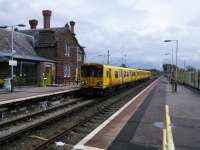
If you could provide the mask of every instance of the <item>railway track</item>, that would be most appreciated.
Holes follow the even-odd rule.
[[[45,142],[33,149],[36,150],[52,149],[56,149],[56,147],[54,143],[56,143],[60,141],[65,141],[64,143],[62,142],[64,144],[65,148],[69,149],[73,148],[73,144],[74,145],[79,141],[93,129],[98,125],[108,118],[108,117],[121,108],[121,106],[126,102],[128,101],[119,101],[113,103],[108,106],[107,106],[91,116],[80,122],[71,127],[59,134],[51,138],[46,140],[46,142]]]
[[[88,105],[92,103],[93,102],[92,100],[88,100],[84,101],[84,100],[80,98],[78,99],[73,99],[59,105],[52,107],[48,109],[39,111],[37,112],[31,113],[27,115],[21,116],[14,119],[8,120],[10,121],[5,121],[0,123],[0,141],[1,143],[11,138],[17,136],[15,135],[21,134],[26,131],[36,127],[40,125],[62,116],[66,114],[76,110],[80,108]]]
[[[123,95],[116,101],[114,101],[108,105],[98,110],[97,112],[83,120],[74,125],[57,135],[49,139],[48,139],[43,143],[35,148],[33,149],[36,150],[42,150],[47,149],[56,150],[57,148],[55,143],[61,142],[66,149],[70,149],[84,137],[88,134],[100,124],[104,121],[114,113],[118,110],[126,103],[132,98],[132,95],[128,95],[130,94],[130,91]],[[138,88],[136,93],[137,93],[143,89],[141,86],[140,88]]]
[[[5,143],[0,146],[2,150],[7,150],[12,148],[16,150],[21,150],[32,149],[36,150],[41,149],[56,149],[55,142],[60,141],[64,141],[65,147],[69,148],[73,145],[80,141],[80,140],[94,129],[111,115],[138,93],[153,81],[148,81],[136,86],[129,89],[125,89],[121,91],[116,93],[110,97],[98,98],[94,100],[86,100],[80,103],[83,106],[77,106],[76,105],[77,109],[72,109],[73,104],[70,106],[72,110],[65,113],[69,115],[63,115],[59,117],[55,117],[45,122],[38,122],[38,126],[32,127],[33,130],[27,129],[22,136],[19,132],[19,138],[8,143]],[[50,111],[49,114],[53,114]],[[51,122],[48,125],[47,122]],[[66,111],[68,109],[63,109]]]

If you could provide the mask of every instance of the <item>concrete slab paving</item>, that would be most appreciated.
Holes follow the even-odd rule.
[[[0,104],[5,102],[6,100],[6,102],[11,101],[11,102],[16,100],[17,99],[24,99],[28,98],[26,99],[33,97],[39,97],[43,95],[53,94],[54,93],[59,92],[57,93],[62,92],[60,93],[65,92],[72,90],[76,90],[79,89],[79,85],[75,84],[73,84],[69,85],[60,87],[28,87],[20,88],[16,88],[14,92],[12,93],[7,92],[7,93],[0,94]]]
[[[161,130],[163,117],[164,105],[167,104],[169,105],[171,118],[173,126],[173,133],[176,149],[177,150],[199,150],[200,148],[200,93],[194,91],[186,87],[179,85],[177,93],[171,93],[171,85],[163,78],[156,87],[146,99],[140,108],[132,117],[127,123],[109,147],[109,150],[116,150],[120,149],[127,150],[151,150],[155,150],[159,149],[162,142],[162,134]]]
[[[176,93],[171,93],[170,91],[170,87],[168,86],[166,90],[167,92],[166,101],[170,108],[170,113],[172,122],[174,126],[173,132],[174,136],[175,144],[178,149],[192,150],[194,149],[199,150],[200,148],[200,92],[197,92],[189,88],[179,85],[178,88],[178,92]]]
[[[142,104],[140,105],[139,109],[135,109],[135,105],[136,104],[132,103],[112,120],[102,129],[97,132],[93,136],[89,134],[88,139],[86,138],[86,142],[85,146],[96,148],[112,150],[156,150],[160,149],[162,142],[162,134],[164,106],[168,103],[169,107],[171,120],[173,126],[172,133],[173,131],[174,142],[177,150],[200,150],[200,92],[191,89],[181,85],[178,86],[178,93],[171,93],[171,86],[163,76],[154,87],[145,97]]]
[[[119,147],[124,150],[153,150],[157,150],[161,144],[162,142],[161,136],[162,138],[161,128],[154,126],[156,125],[153,124],[162,122],[162,113],[165,102],[165,93],[166,83],[161,81],[164,79],[161,79],[158,84],[146,99],[140,108],[132,117],[120,133],[113,142],[108,149],[111,150],[119,149]]]

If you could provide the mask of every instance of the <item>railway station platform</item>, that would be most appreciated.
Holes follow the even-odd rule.
[[[38,98],[50,96],[52,95],[65,93],[75,91],[79,89],[79,85],[75,84],[70,84],[70,85],[54,87],[31,87],[15,88],[15,91],[12,93],[8,92],[4,93],[0,93],[0,106],[6,104],[17,102],[24,101],[32,99],[36,99]]]
[[[170,114],[172,125],[172,129],[176,150],[199,150],[200,148],[200,91],[196,91],[187,87],[180,85],[178,87],[178,93],[171,93],[171,86],[165,78],[161,77],[149,86],[135,97],[128,103],[122,107],[119,111],[114,114],[78,143],[74,147],[74,149],[100,150],[104,149],[113,150],[158,150],[162,143],[162,137],[163,117],[165,103],[169,105]]]

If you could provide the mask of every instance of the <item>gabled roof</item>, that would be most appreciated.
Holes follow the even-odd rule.
[[[14,58],[30,60],[39,61],[53,61],[42,57],[39,57],[34,49],[34,38],[31,36],[24,34],[25,33],[14,32],[13,37],[14,42],[13,47],[15,48],[13,48],[16,52],[14,56]],[[0,29],[0,56],[3,57],[9,57],[11,53],[11,31],[4,29]]]
[[[14,32],[14,50],[15,50],[17,54],[24,55],[32,55],[36,56],[37,55],[33,47],[33,37],[25,35],[25,34],[17,32]],[[3,29],[0,29],[0,52],[6,52],[4,53],[10,52],[11,48],[11,31]]]

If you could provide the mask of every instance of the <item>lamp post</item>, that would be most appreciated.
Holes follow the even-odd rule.
[[[170,68],[168,64],[167,66],[167,72],[169,82],[170,80],[170,74],[169,76],[170,73],[169,72]],[[170,55],[170,53],[165,53],[162,55],[166,56]],[[164,62],[163,61],[163,63],[164,63]]]
[[[173,49],[172,47],[172,52],[170,53],[166,53],[162,54],[166,56],[168,55],[171,55],[171,61],[170,74],[170,81],[171,81],[173,70],[173,65],[174,67],[173,62]]]
[[[11,28],[11,61],[13,61],[13,57],[15,53],[14,48],[14,27],[24,27],[27,25],[21,24],[16,24],[18,25],[4,26],[0,26],[0,28]],[[14,88],[13,85],[13,64],[11,64],[11,91],[12,93]]]
[[[177,40],[164,40],[164,42],[176,42],[176,75],[175,82],[176,80],[175,85],[175,93],[177,90],[177,81],[178,69],[178,65],[177,67],[178,63],[178,47],[179,41]],[[173,49],[172,48],[172,50],[173,50]]]

